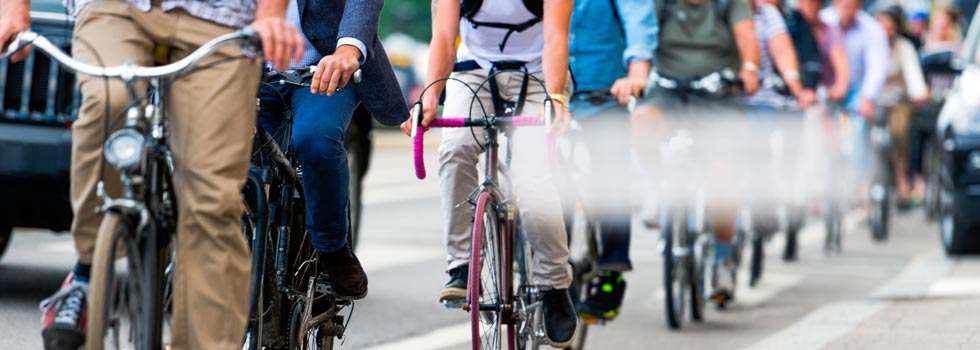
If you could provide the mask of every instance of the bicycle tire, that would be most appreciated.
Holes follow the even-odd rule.
[[[798,256],[798,237],[800,228],[794,225],[788,229],[786,233],[786,240],[783,255],[783,260],[789,262],[797,260]]]
[[[703,321],[706,301],[705,284],[706,286],[706,269],[713,264],[711,256],[712,252],[710,239],[704,238],[707,236],[698,234],[692,246],[693,257],[689,274],[690,280],[691,316],[692,320],[698,322]]]
[[[9,226],[0,225],[0,258],[1,260],[9,244],[12,233],[13,227]]]
[[[532,307],[537,301],[534,295],[528,293],[531,289],[533,278],[533,271],[531,267],[532,253],[523,232],[519,232],[514,243],[514,252],[513,259],[517,273],[513,276],[517,283],[516,296],[514,301],[518,308],[515,315],[515,324],[508,324],[508,334],[512,334],[516,342],[516,350],[538,350],[541,344],[537,338],[536,329],[541,319],[540,308]]]
[[[888,237],[889,222],[889,214],[890,214],[888,197],[886,194],[886,197],[878,203],[872,203],[872,207],[870,210],[870,226],[873,240],[877,242],[882,242],[886,241]]]
[[[88,298],[89,310],[86,322],[86,349],[101,349],[108,348],[106,338],[110,329],[110,320],[116,305],[136,308],[128,311],[119,314],[131,316],[125,318],[128,322],[129,329],[136,335],[130,339],[140,340],[143,336],[142,300],[142,268],[133,231],[132,220],[114,212],[107,212],[98,230],[92,264],[92,273]],[[126,260],[122,265],[129,275],[122,277],[117,271],[117,257]],[[119,335],[124,332],[116,332],[115,348],[120,348]],[[121,321],[114,325],[120,327],[126,326]],[[127,303],[128,298],[135,298],[136,302]],[[136,348],[142,345],[132,344]]]
[[[497,350],[502,349],[502,319],[498,310],[481,310],[481,305],[499,305],[500,298],[497,269],[500,265],[497,260],[497,247],[494,239],[499,231],[498,217],[489,192],[482,192],[477,196],[471,243],[471,249],[469,278],[467,291],[471,328],[472,350]]]
[[[688,283],[686,273],[689,269],[687,261],[684,257],[675,256],[674,252],[683,249],[674,249],[678,247],[685,247],[683,240],[686,233],[686,223],[681,219],[682,215],[673,217],[666,213],[661,221],[661,228],[664,241],[664,258],[663,271],[665,311],[669,329],[680,329],[683,324],[686,289]]]
[[[243,349],[247,350],[262,349],[265,344],[264,339],[265,332],[264,317],[266,290],[265,280],[268,257],[267,224],[268,220],[267,205],[264,191],[261,186],[261,181],[257,181],[250,175],[242,192],[242,234],[248,245],[249,250],[252,255],[252,265],[250,295],[249,294],[250,305],[248,327],[246,331],[246,339]]]
[[[752,252],[750,262],[750,278],[749,283],[750,287],[755,287],[761,279],[764,267],[764,261],[765,257],[764,248],[764,238],[758,234],[752,238]]]

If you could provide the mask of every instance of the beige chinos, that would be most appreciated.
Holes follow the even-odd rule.
[[[247,246],[240,232],[240,192],[246,178],[255,121],[255,105],[260,69],[258,62],[236,59],[187,75],[167,89],[170,127],[179,215],[171,348],[180,350],[195,349],[240,349],[247,317],[250,264]],[[158,6],[145,13],[121,1],[96,1],[86,6],[77,18],[72,48],[74,58],[93,64],[118,65],[129,61],[141,65],[152,65],[154,49],[158,44],[170,46],[172,60],[184,57],[207,41],[236,29],[193,17],[181,9],[163,13]],[[124,85],[117,81],[109,81],[108,114],[111,121],[107,124],[105,82],[101,78],[79,77],[82,104],[78,119],[73,126],[71,197],[75,218],[72,227],[77,252],[83,263],[91,263],[98,227],[102,217],[95,209],[100,203],[95,194],[102,162],[102,146],[115,117],[124,113],[128,102]],[[119,173],[107,170],[104,177],[108,194],[119,196]],[[228,47],[202,64],[242,54],[238,48]]]
[[[567,288],[571,281],[571,268],[568,262],[569,252],[560,203],[549,164],[544,127],[520,127],[515,129],[512,139],[512,160],[509,168],[513,194],[519,208],[524,229],[534,255],[533,264],[534,283],[544,288]],[[443,128],[443,136],[439,149],[439,172],[445,231],[447,239],[449,269],[469,263],[473,211],[467,197],[478,187],[481,179],[477,166],[481,159],[484,130],[480,128]],[[454,78],[462,80],[469,88],[456,81],[450,81],[446,87],[446,99],[443,117],[482,117],[481,103],[473,102],[471,88],[475,90],[487,77],[486,69],[453,73]],[[504,73],[497,76],[500,94],[505,100],[516,101],[521,87],[522,74]],[[523,115],[538,115],[547,94],[540,84],[530,79]],[[476,95],[491,114],[493,106],[489,89],[485,86]],[[501,147],[500,159],[504,158],[504,151]],[[536,77],[543,80],[540,72]]]

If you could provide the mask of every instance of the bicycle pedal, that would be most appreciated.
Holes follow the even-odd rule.
[[[443,302],[443,306],[447,309],[463,309],[466,304],[466,300],[446,300],[444,301]]]

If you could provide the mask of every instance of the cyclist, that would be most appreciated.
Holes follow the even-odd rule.
[[[612,319],[618,315],[627,285],[621,274],[632,269],[629,253],[630,234],[629,177],[629,155],[630,151],[629,114],[626,105],[633,98],[638,98],[647,85],[658,32],[653,2],[648,0],[587,0],[576,2],[571,20],[570,51],[569,65],[575,77],[576,87],[568,108],[585,129],[584,138],[590,154],[590,175],[585,185],[589,187],[587,198],[601,228],[601,246],[597,261],[598,275],[591,281],[586,301],[578,305],[579,314],[586,318],[599,319]]]
[[[875,117],[877,100],[887,74],[887,62],[889,55],[888,40],[882,28],[873,17],[861,9],[862,0],[834,0],[833,5],[821,11],[820,16],[825,23],[840,30],[849,68],[849,91],[843,102],[844,107],[851,112],[848,119],[852,139],[851,172],[860,179],[865,170],[865,160],[868,150],[867,141],[868,127],[867,120]]]
[[[656,2],[660,28],[658,45],[655,52],[656,71],[655,84],[636,111],[637,117],[657,125],[662,114],[683,114],[687,117],[710,114],[720,115],[740,115],[744,105],[742,93],[750,95],[758,89],[759,49],[752,18],[753,13],[749,0],[660,0]],[[715,248],[718,271],[713,282],[712,298],[722,304],[733,297],[735,267],[732,258],[732,244],[735,228],[736,206],[728,204],[709,208],[709,216],[716,240]],[[737,76],[742,83],[741,89],[735,84],[724,82],[716,89],[702,89],[704,85],[734,71],[738,71]],[[653,153],[649,149],[639,153]]]
[[[330,278],[331,290],[340,298],[361,299],[367,294],[367,278],[347,239],[351,227],[349,219],[349,166],[344,144],[345,134],[356,106],[362,102],[371,114],[388,124],[401,122],[387,116],[407,115],[407,107],[377,33],[382,0],[375,0],[344,3],[322,0],[290,0],[286,15],[287,22],[296,27],[304,34],[304,54],[294,67],[318,65],[309,89],[286,85],[263,85],[260,91],[261,105],[258,122],[273,136],[282,124],[283,108],[291,108],[294,118],[291,143],[303,169],[303,187],[306,203],[306,222],[313,246],[320,254],[320,271],[325,271]],[[365,77],[364,83],[348,86],[349,79],[359,67]]]
[[[537,113],[545,99],[551,98],[556,112],[555,129],[561,129],[570,119],[565,106],[566,79],[568,70],[568,32],[573,0],[492,0],[442,0],[433,4],[433,32],[427,80],[429,84],[451,76],[464,82],[467,86],[457,82],[437,84],[423,96],[423,128],[436,116],[441,91],[445,88],[444,115],[453,117],[504,113],[503,100],[516,103],[516,113]],[[534,283],[542,289],[545,331],[549,343],[556,347],[568,347],[577,331],[578,321],[567,289],[572,281],[569,254],[560,204],[548,167],[545,138],[540,128],[519,128],[512,134],[513,160],[511,179],[528,241],[535,254],[533,261]],[[439,301],[465,301],[473,214],[467,204],[468,196],[478,185],[478,164],[483,129],[444,129],[440,149],[440,181],[447,239],[449,281],[439,294]],[[477,103],[470,89],[476,90],[493,72],[517,68],[544,81],[545,89],[522,73],[502,73],[476,92]],[[402,130],[410,134],[410,123],[403,123]],[[461,39],[458,52],[454,47],[458,35]],[[480,108],[481,103],[492,110]]]
[[[247,247],[240,233],[240,193],[247,173],[253,126],[255,96],[260,72],[259,65],[249,60],[233,60],[187,76],[173,84],[172,144],[179,212],[178,264],[174,284],[174,303],[171,346],[175,349],[227,349],[240,348],[248,310],[249,257]],[[129,62],[146,66],[153,64],[155,45],[168,45],[174,58],[186,55],[210,39],[249,24],[261,35],[266,60],[282,68],[302,54],[303,47],[297,31],[284,22],[285,0],[227,1],[220,3],[197,1],[103,1],[67,0],[67,8],[76,18],[72,56],[92,64],[113,66]],[[45,349],[78,349],[84,342],[88,280],[95,240],[101,217],[96,211],[99,201],[96,190],[99,180],[104,181],[109,196],[119,196],[119,175],[102,161],[102,147],[112,118],[125,111],[127,99],[124,83],[83,76],[78,78],[82,101],[78,119],[73,125],[71,200],[74,213],[72,231],[79,260],[59,291],[43,302],[42,332]],[[5,47],[17,33],[29,30],[29,0],[3,0],[0,21],[0,41]],[[241,54],[234,49],[226,49],[210,60],[215,61]],[[24,59],[27,53],[26,49],[12,59]]]
[[[809,68],[810,64],[807,65],[804,83],[807,89],[816,89],[822,86],[826,88],[828,96],[831,100],[841,101],[846,97],[849,86],[849,70],[846,53],[842,41],[842,36],[838,26],[830,26],[820,19],[819,12],[824,3],[824,0],[800,0],[797,4],[798,8],[792,14],[792,25],[791,30],[794,34],[794,42],[802,41],[795,39],[802,35],[805,31],[811,33],[816,43],[818,54],[819,69]],[[816,72],[817,76],[811,76],[811,72]],[[798,53],[805,52],[798,47]],[[817,80],[813,83],[809,83],[813,80]]]
[[[900,34],[903,16],[901,8],[891,7],[876,16],[889,39],[890,47],[888,69],[886,81],[881,93],[880,103],[886,111],[891,138],[891,163],[894,169],[898,202],[898,207],[903,210],[910,208],[912,204],[912,196],[909,181],[909,141],[913,118],[913,103],[921,105],[925,103],[928,93],[925,79],[919,61],[919,57],[912,42]]]

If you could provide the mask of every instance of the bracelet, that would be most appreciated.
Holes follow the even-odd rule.
[[[566,103],[566,99],[564,94],[550,94],[548,95],[551,100],[560,104],[563,106],[567,106]]]
[[[743,70],[747,70],[753,72],[758,72],[759,67],[753,62],[747,61],[746,61],[742,63],[742,68]]]
[[[799,81],[800,79],[800,75],[799,71],[795,70],[790,70],[783,74],[785,79],[788,81]]]

